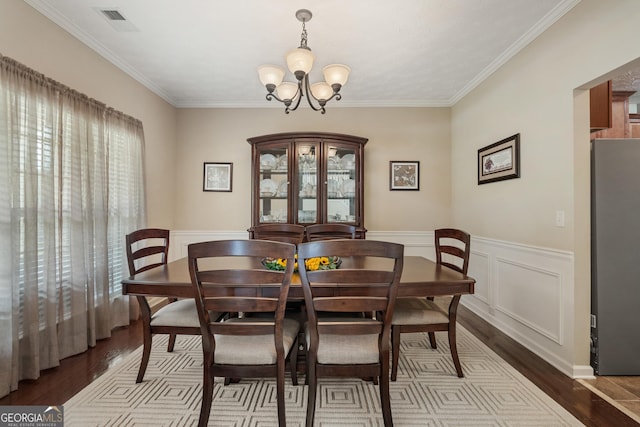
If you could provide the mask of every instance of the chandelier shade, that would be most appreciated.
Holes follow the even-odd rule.
[[[282,83],[284,76],[284,71],[277,66],[269,65],[263,65],[258,68],[259,78],[262,84],[266,86],[272,84],[276,87]]]
[[[348,66],[340,64],[333,64],[323,67],[323,74],[326,81],[329,85],[340,84],[338,85],[344,86],[348,79],[351,70]]]
[[[325,106],[327,102],[333,99],[337,101],[341,99],[340,89],[346,84],[351,70],[348,66],[340,64],[333,64],[325,66],[322,71],[325,81],[311,84],[309,80],[309,74],[314,65],[315,57],[307,45],[307,34],[305,24],[312,18],[312,13],[304,8],[296,12],[296,18],[302,22],[302,30],[300,46],[290,51],[286,54],[287,69],[295,76],[297,83],[283,82],[285,72],[280,67],[273,65],[263,65],[258,68],[259,79],[267,90],[266,100],[270,101],[274,99],[285,104],[285,113],[296,110],[300,104],[301,98],[306,97],[309,105],[312,109],[325,114]]]
[[[331,97],[333,93],[333,89],[325,82],[318,82],[311,85],[311,92],[313,96],[317,99],[321,100],[325,100]]]
[[[298,91],[298,85],[294,83],[288,82],[284,82],[276,87],[276,92],[279,98],[283,100],[290,100],[294,99]]]
[[[304,74],[308,74],[312,69],[315,57],[309,49],[297,48],[292,50],[286,55],[286,59],[288,68],[294,75],[301,70]]]

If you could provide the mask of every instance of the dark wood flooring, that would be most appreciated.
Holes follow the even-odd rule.
[[[640,425],[579,382],[568,377],[463,307],[459,308],[458,322],[467,329],[587,426],[591,427],[628,426],[636,426]],[[60,366],[43,372],[40,378],[34,381],[22,381],[18,390],[0,400],[0,405],[61,405],[87,385],[140,346],[142,341],[139,324],[135,324],[130,327],[115,330],[111,338],[99,341],[96,347],[85,353],[63,360]],[[636,386],[635,392],[640,392]]]

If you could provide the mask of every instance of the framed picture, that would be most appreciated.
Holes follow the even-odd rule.
[[[203,191],[226,192],[232,192],[232,169],[233,163],[210,163],[204,162]]]
[[[390,190],[419,190],[419,161],[390,161]]]
[[[478,185],[498,181],[516,178],[520,178],[520,134],[516,134],[478,150]]]

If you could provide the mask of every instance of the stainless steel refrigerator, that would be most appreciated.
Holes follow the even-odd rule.
[[[591,270],[591,364],[598,375],[640,375],[640,139],[593,139],[591,147]]]

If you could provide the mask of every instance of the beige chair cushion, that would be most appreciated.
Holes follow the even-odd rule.
[[[435,302],[422,298],[397,298],[391,325],[436,324],[449,323],[448,314],[441,309]]]
[[[379,363],[378,334],[360,335],[345,335],[321,334],[319,338],[319,344],[317,356],[317,362],[321,364],[356,364]],[[335,321],[342,322],[350,320],[344,317],[323,317],[318,323]],[[308,329],[308,323],[305,323],[305,330],[307,345],[308,349],[310,345],[310,335]],[[369,319],[361,318],[356,317],[352,320],[361,322]]]
[[[157,311],[151,318],[151,326],[168,326],[191,327],[199,327],[200,325],[195,302],[195,299],[182,299],[168,304]]]
[[[214,354],[214,361],[218,364],[243,365],[267,365],[276,363],[276,352],[273,335],[251,335],[247,336],[229,335],[221,335],[215,334],[216,347]],[[285,354],[288,354],[298,334],[300,327],[299,323],[296,319],[285,318],[283,322],[283,343]],[[270,321],[267,319],[263,319],[255,317],[247,318],[233,318],[226,321],[229,322],[249,322]]]

